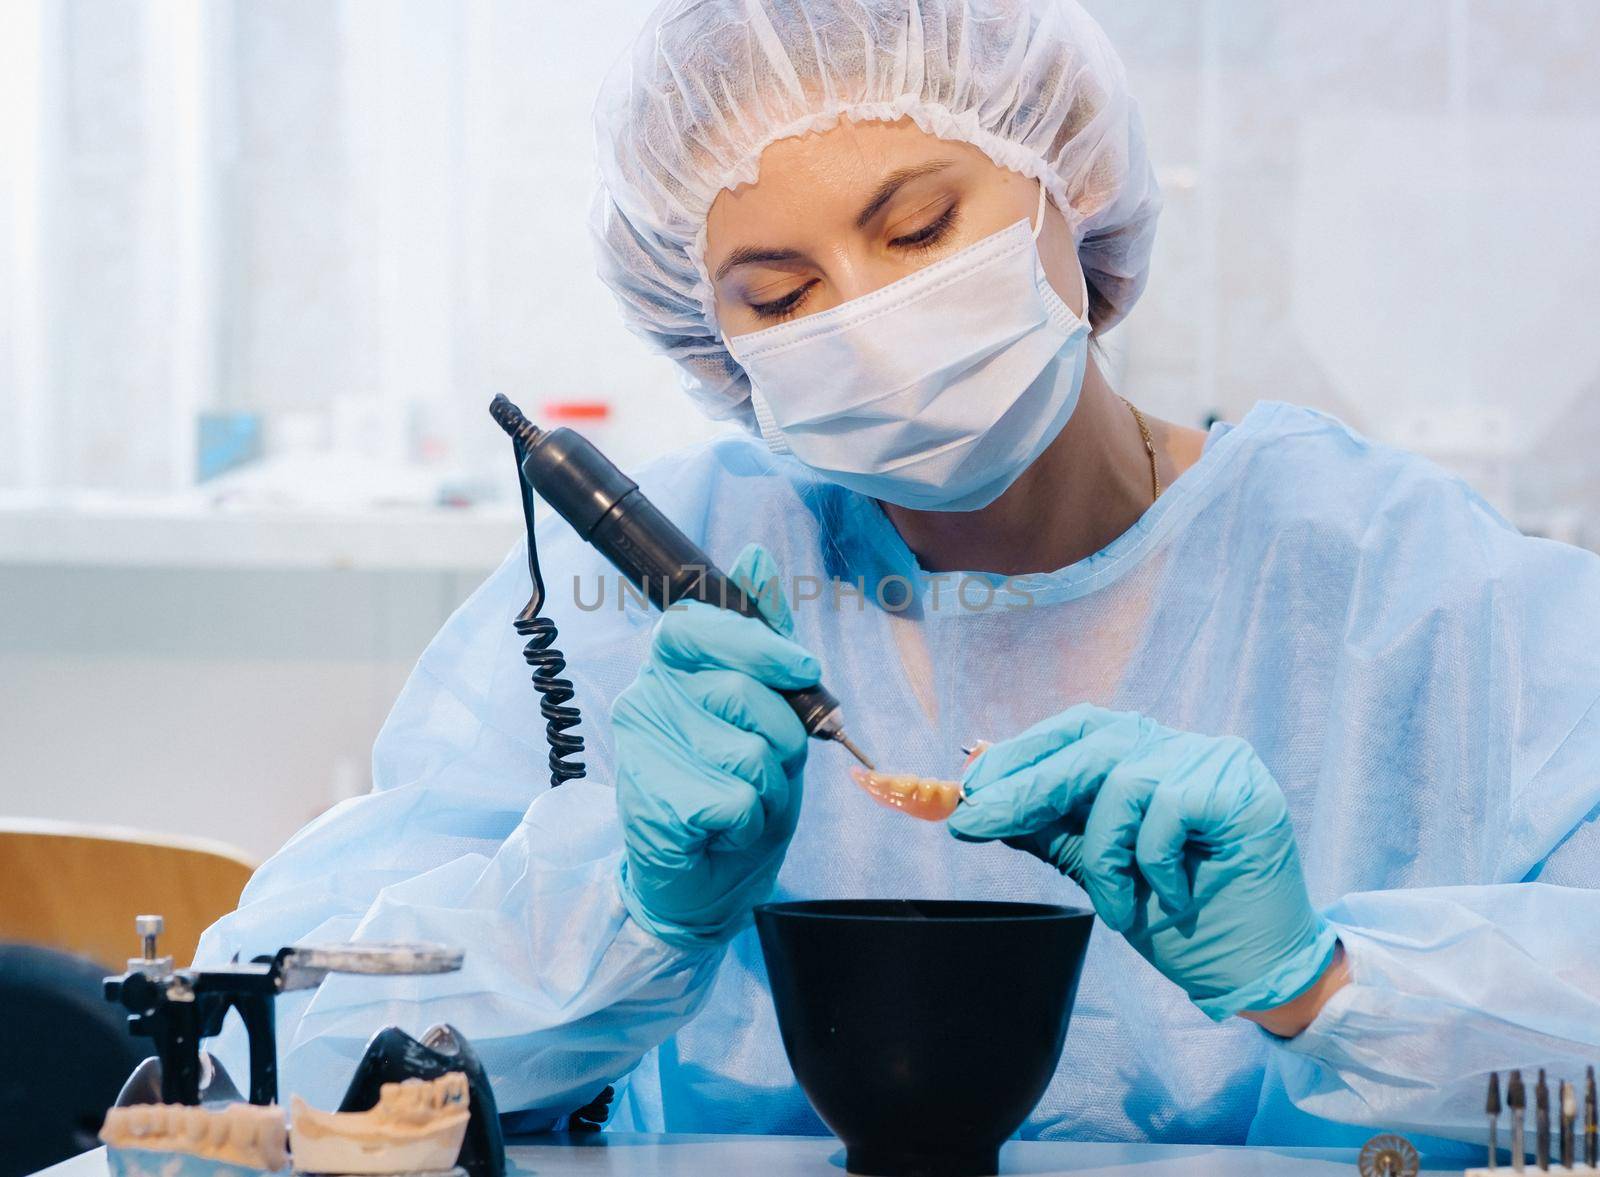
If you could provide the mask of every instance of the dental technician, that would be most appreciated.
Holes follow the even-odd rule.
[[[672,0],[658,9],[603,87],[596,114],[602,181],[595,221],[601,271],[631,327],[678,362],[697,405],[748,430],[658,461],[639,476],[646,493],[717,561],[733,563],[782,630],[697,604],[661,616],[594,599],[615,575],[556,518],[537,537],[586,740],[587,778],[549,789],[542,721],[511,622],[529,592],[521,547],[454,615],[422,657],[376,742],[373,791],[315,820],[264,866],[199,951],[209,961],[306,940],[438,939],[467,950],[462,973],[412,981],[341,977],[278,1002],[285,1086],[332,1107],[373,1029],[451,1021],[481,1050],[504,1109],[526,1130],[559,1125],[612,1084],[619,1130],[820,1133],[785,1061],[749,912],[768,898],[893,896],[1092,903],[1099,917],[1058,1075],[1023,1129],[1024,1137],[1351,1145],[1380,1127],[1460,1142],[1480,1136],[1486,1072],[1539,1065],[1578,1074],[1600,1051],[1600,557],[1519,534],[1460,481],[1309,410],[1273,403],[1204,433],[1149,419],[1105,379],[1093,339],[1129,312],[1145,283],[1160,203],[1139,120],[1115,52],[1074,0]],[[878,806],[848,779],[845,750],[809,741],[773,688],[811,685],[825,672],[856,740],[891,771],[953,777],[972,738],[994,741],[963,777],[968,799],[946,824],[924,824]],[[998,976],[959,1004],[1006,1003],[1009,978]],[[797,602],[795,584],[831,586]]]

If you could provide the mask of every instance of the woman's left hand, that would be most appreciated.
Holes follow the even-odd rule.
[[[1079,705],[983,752],[967,769],[962,782],[966,800],[947,822],[954,837],[971,841],[1001,840],[1050,862],[1085,888],[1099,916],[1213,1018],[1283,1006],[1322,979],[1338,947],[1335,933],[1310,905],[1283,793],[1249,745],[1240,739],[1208,737],[1169,730],[1138,714]]]

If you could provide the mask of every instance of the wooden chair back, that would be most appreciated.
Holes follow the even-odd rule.
[[[180,968],[191,963],[198,939],[207,926],[233,909],[255,866],[242,852],[219,842],[71,823],[0,818],[0,942],[40,945],[86,957],[114,972],[124,969],[127,959],[141,954],[134,921],[139,914],[161,914],[165,925],[158,949]]]

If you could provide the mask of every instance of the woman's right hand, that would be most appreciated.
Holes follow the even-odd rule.
[[[743,926],[754,906],[769,897],[800,812],[808,734],[776,688],[811,687],[820,681],[820,663],[791,639],[793,624],[770,557],[760,545],[749,545],[736,562],[730,576],[756,600],[773,626],[696,600],[666,611],[656,626],[648,660],[633,683],[618,696],[611,710],[617,763],[617,796],[625,849],[620,879],[623,900],[635,921],[662,940],[688,949],[723,943]]]

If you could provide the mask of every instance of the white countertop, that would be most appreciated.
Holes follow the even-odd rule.
[[[843,1177],[845,1152],[837,1140],[827,1137],[708,1135],[654,1135],[607,1132],[593,1135],[528,1138],[508,1148],[508,1175],[527,1177],[594,1177],[625,1175],[641,1177],[704,1177],[708,1174],[745,1173],[773,1177]],[[1001,1154],[1002,1174],[1071,1174],[1075,1177],[1350,1177],[1356,1173],[1354,1149],[1293,1149],[1030,1141],[1007,1143]],[[42,1171],[50,1177],[104,1177],[107,1171],[102,1149]]]
[[[479,508],[394,508],[378,510],[213,508],[190,499],[117,502],[102,497],[91,502],[35,502],[0,494],[0,565],[79,565],[160,568],[395,569],[481,573],[496,567],[524,530],[519,508],[514,505]]]

